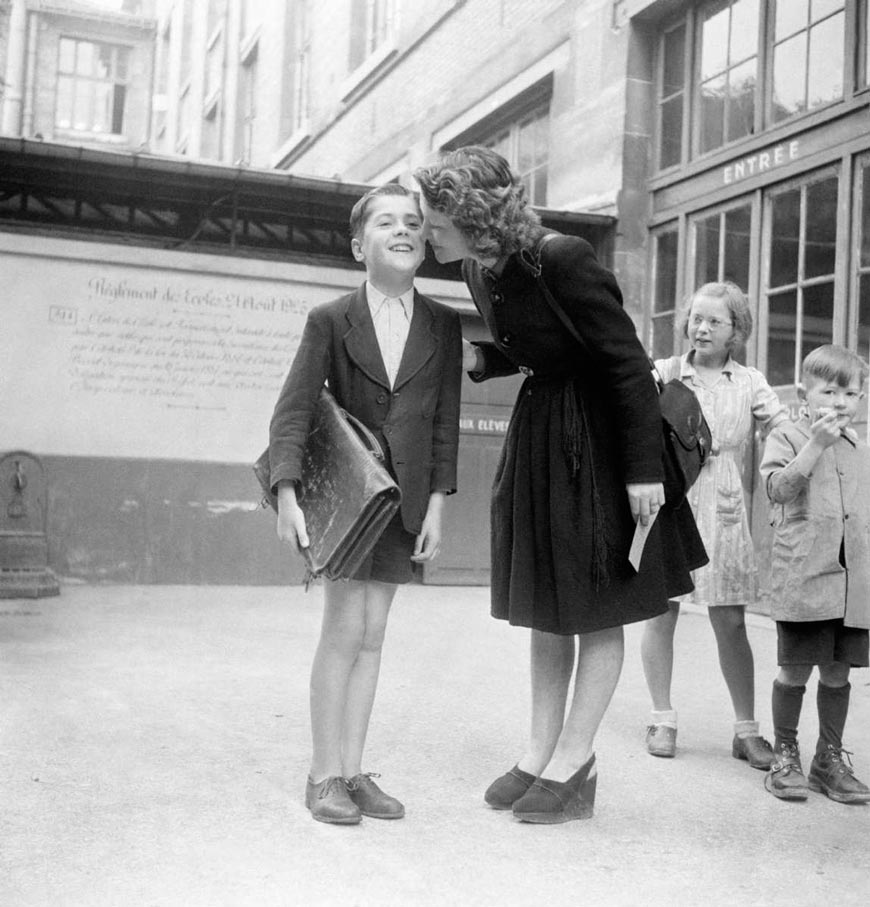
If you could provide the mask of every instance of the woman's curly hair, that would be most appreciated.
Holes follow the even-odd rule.
[[[480,146],[466,146],[452,151],[444,152],[437,164],[417,169],[414,173],[423,197],[431,208],[446,215],[463,235],[471,248],[482,258],[499,258],[526,248],[532,248],[543,231],[538,216],[528,203],[524,186],[503,157],[491,149]]]

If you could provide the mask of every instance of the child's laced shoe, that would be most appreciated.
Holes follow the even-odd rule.
[[[764,777],[764,787],[777,798],[791,800],[805,800],[808,795],[807,781],[802,771],[798,746],[796,742],[792,743],[783,742],[775,749],[775,759],[771,764],[769,772]]]
[[[812,791],[825,793],[830,799],[843,803],[859,803],[870,802],[870,788],[855,777],[850,758],[851,753],[841,748],[837,748],[829,744],[825,751],[816,754],[812,762],[808,779],[809,786]]]

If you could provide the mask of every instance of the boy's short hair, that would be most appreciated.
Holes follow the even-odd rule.
[[[730,346],[732,350],[743,346],[751,335],[753,328],[753,320],[749,300],[741,288],[731,281],[706,283],[695,290],[686,298],[679,316],[678,325],[683,335],[688,339],[688,323],[694,301],[701,296],[722,299],[728,308],[734,332]]]
[[[804,384],[809,376],[823,381],[836,383],[839,387],[847,387],[856,377],[862,389],[867,380],[870,370],[866,361],[856,353],[838,345],[826,344],[814,349],[804,358],[801,369],[801,380]]]
[[[371,189],[354,204],[349,219],[349,231],[351,238],[359,238],[363,231],[368,217],[369,208],[373,199],[380,196],[400,196],[412,198],[415,202],[419,211],[419,199],[416,193],[398,183],[390,182]]]

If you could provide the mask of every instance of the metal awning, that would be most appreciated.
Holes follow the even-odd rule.
[[[323,261],[333,266],[359,267],[351,256],[347,225],[352,206],[371,186],[298,176],[282,171],[237,167],[148,154],[102,150],[16,138],[0,138],[0,230],[22,230],[99,241],[210,253],[286,260]],[[546,227],[588,239],[606,262],[615,219],[604,215],[537,209]],[[419,272],[422,276],[459,279],[458,266],[442,266],[429,257]]]

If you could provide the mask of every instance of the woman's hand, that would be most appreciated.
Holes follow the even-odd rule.
[[[647,526],[665,502],[664,488],[662,483],[638,483],[626,485],[632,515],[636,522],[640,519],[641,525]]]
[[[463,371],[480,371],[479,355],[478,348],[467,340],[463,338],[462,343],[463,352],[462,359],[462,367]]]
[[[309,540],[304,515],[297,501],[295,487],[291,482],[281,482],[278,489],[278,509],[277,532],[278,538],[283,542],[287,542],[296,554],[301,554],[301,550],[309,546]]]

